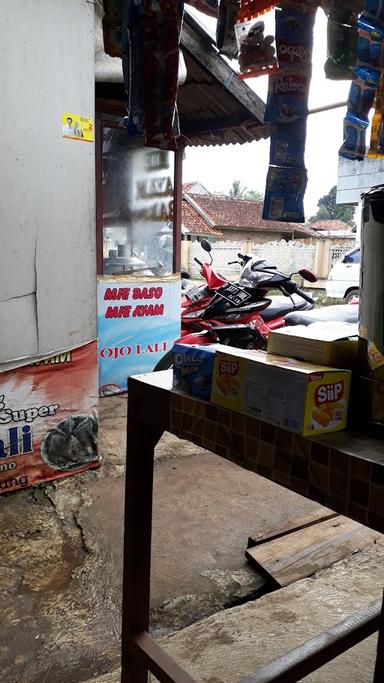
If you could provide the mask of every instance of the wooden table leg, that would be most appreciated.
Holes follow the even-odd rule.
[[[124,546],[122,625],[122,683],[148,683],[148,670],[143,660],[137,657],[133,645],[133,638],[143,631],[148,631],[149,623],[150,575],[152,515],[154,448],[164,431],[158,426],[148,424],[148,411],[154,408],[147,405],[143,416],[143,404],[140,400],[140,387],[133,381],[129,387],[128,404],[126,480],[125,487]]]
[[[384,679],[384,592],[383,594],[383,599],[381,617],[378,639],[377,648],[377,654],[375,668],[374,678],[373,683],[383,683]]]

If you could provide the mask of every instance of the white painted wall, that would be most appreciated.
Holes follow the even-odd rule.
[[[339,158],[338,174],[337,193],[336,200],[338,204],[347,203],[359,203],[361,194],[376,185],[384,184],[384,158],[378,159],[365,159],[361,161],[354,161]]]
[[[87,0],[1,0],[0,45],[0,154],[0,370],[6,369],[3,362],[22,357],[31,357],[78,345],[96,337],[95,211],[94,144],[62,138],[61,114],[66,111],[94,116],[94,49],[93,4]]]
[[[315,266],[316,245],[293,241],[280,240],[261,244],[254,242],[252,248],[248,251],[249,255],[259,259],[263,259],[275,264],[278,269],[287,274],[305,267],[314,270]],[[244,253],[243,243],[234,241],[224,240],[214,242],[212,246],[213,265],[214,269],[230,280],[238,280],[241,269],[239,265],[228,265],[228,262],[238,261],[238,252]],[[198,241],[183,241],[182,245],[184,252],[184,266],[190,273],[193,278],[198,278],[200,274],[200,268],[194,260],[195,256],[202,261],[208,260]]]
[[[215,241],[212,245],[213,266],[215,270],[230,280],[238,280],[240,272],[240,265],[228,265],[228,262],[238,260],[237,254],[242,251],[242,243],[234,241],[224,240],[222,241]],[[200,278],[200,266],[194,260],[195,256],[202,262],[209,261],[209,257],[201,247],[200,242],[196,241],[190,241],[181,243],[187,245],[188,252],[188,264],[186,267],[192,278]]]

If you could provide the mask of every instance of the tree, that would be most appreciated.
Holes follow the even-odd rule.
[[[317,204],[318,208],[317,213],[308,220],[309,225],[320,220],[332,220],[337,219],[342,221],[354,228],[356,228],[356,226],[353,219],[355,211],[355,207],[347,204],[336,204],[336,193],[337,187],[333,186],[328,193],[319,199]]]
[[[256,190],[250,190],[246,192],[246,197],[249,199],[260,202],[261,201],[263,201],[264,197],[264,195],[260,192]]]
[[[242,185],[240,180],[233,180],[232,185],[229,191],[229,196],[233,198],[238,197],[243,197],[248,189],[243,185]]]
[[[231,187],[229,191],[229,196],[233,198],[238,198],[238,197],[250,199],[254,201],[263,201],[263,194],[256,190],[250,190],[244,185],[242,185],[240,180],[234,180]]]

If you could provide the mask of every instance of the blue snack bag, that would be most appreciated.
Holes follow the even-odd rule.
[[[370,15],[375,19],[383,23],[384,21],[384,0],[365,0],[364,8],[366,13]]]
[[[305,168],[293,168],[270,166],[268,171],[262,218],[265,220],[302,223],[304,222],[304,204],[303,206],[304,195],[307,183],[307,172]]]
[[[366,130],[369,124],[367,120],[361,119],[352,113],[348,111],[344,121],[344,140],[339,152],[339,156],[347,159],[356,160],[360,160],[364,159],[366,151]]]
[[[310,80],[311,74],[310,70],[289,69],[285,69],[275,75],[269,77],[269,81],[268,94],[264,120],[271,123],[291,123],[307,115],[308,111],[308,97]]]
[[[278,123],[272,125],[270,141],[270,165],[274,166],[299,167],[304,167],[304,158],[306,137],[307,119],[305,117],[292,124],[284,124]]]
[[[359,66],[355,68],[354,79],[351,84],[347,105],[348,111],[352,112],[360,118],[368,120],[368,115],[373,103],[380,77],[380,73],[372,69],[367,69]]]
[[[363,12],[358,21],[357,59],[357,65],[360,66],[381,70],[382,65],[384,33],[384,29],[375,23],[375,20],[368,16],[366,12]]]
[[[173,346],[172,352],[173,358],[173,388],[192,394],[204,400],[210,401],[215,353],[215,345],[200,346],[177,343]]]
[[[270,166],[268,172],[266,184],[267,191],[284,196],[295,196],[304,192],[306,187],[307,179],[306,168],[290,168],[274,166]]]

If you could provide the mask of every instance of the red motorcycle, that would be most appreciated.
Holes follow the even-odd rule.
[[[238,258],[242,269],[239,284],[231,283],[212,269],[211,244],[206,240],[202,240],[201,247],[210,254],[210,263],[202,263],[198,258],[194,258],[201,268],[201,274],[206,281],[206,285],[190,288],[182,299],[182,331],[179,343],[203,345],[219,343],[239,348],[258,349],[265,349],[269,331],[285,325],[285,316],[293,311],[313,309],[315,301],[299,288],[291,276],[287,276],[277,271],[276,266],[239,253]],[[156,364],[155,371],[167,369],[172,366],[172,352],[170,351]],[[309,282],[315,282],[316,278],[310,271],[303,269],[296,273]],[[279,289],[283,295],[266,298],[267,291]]]

